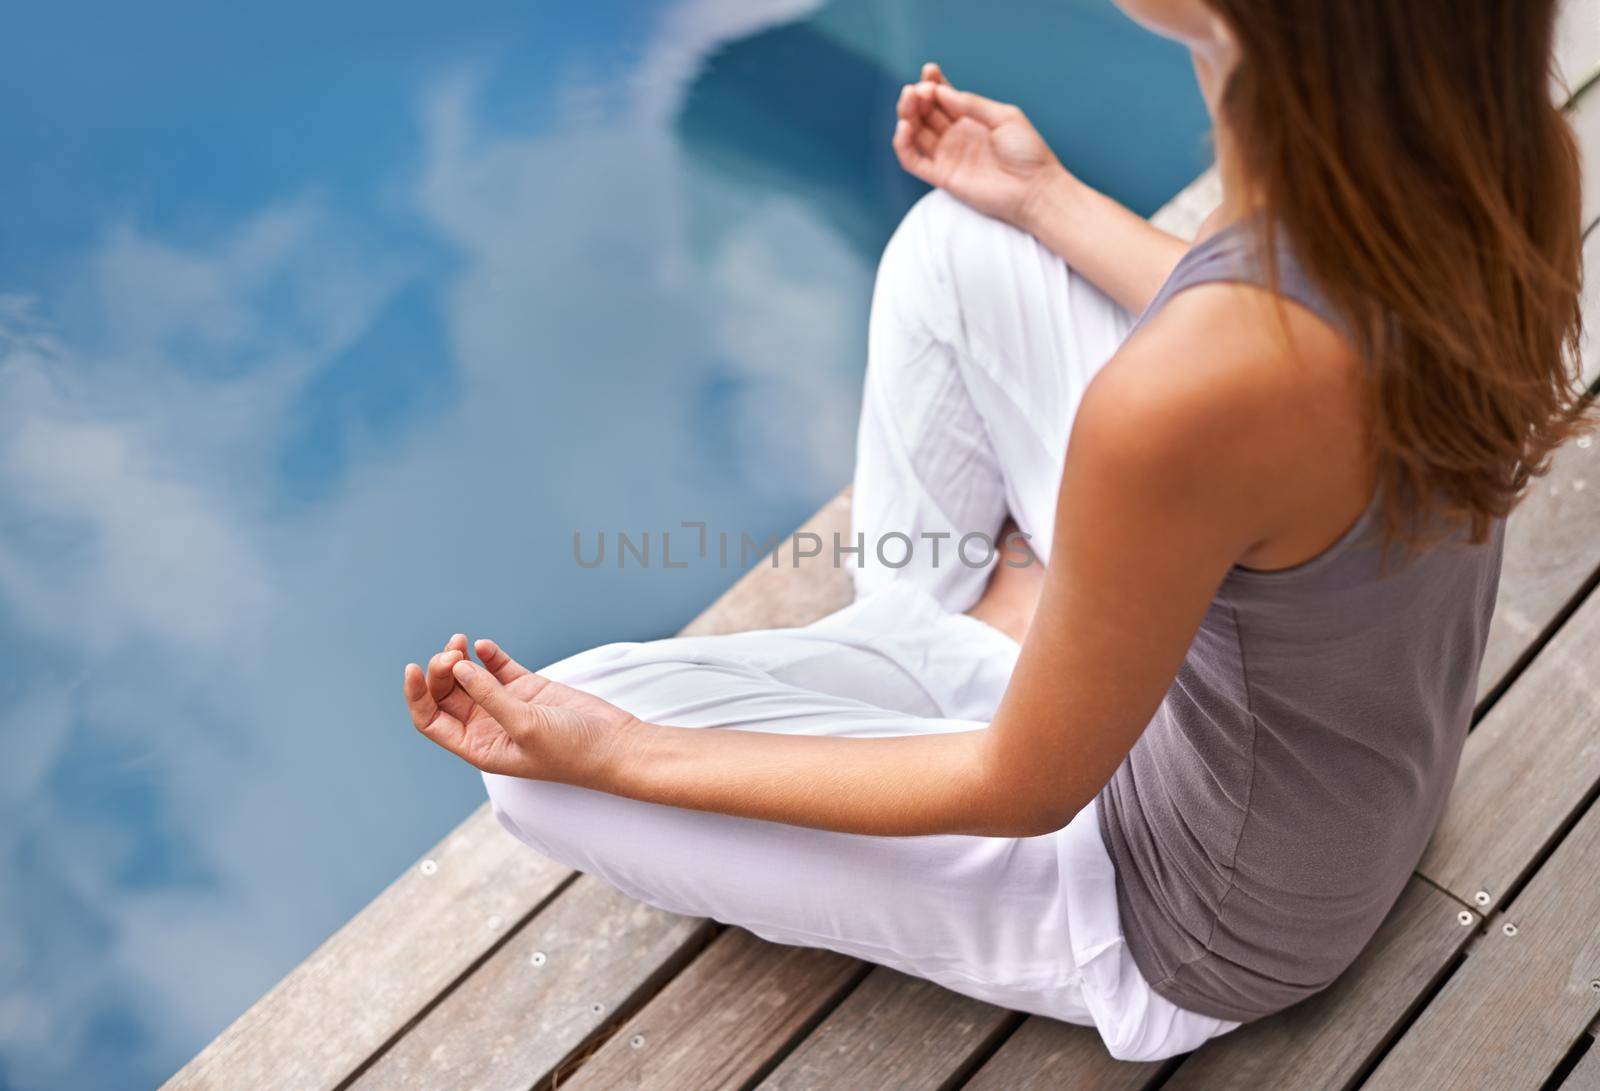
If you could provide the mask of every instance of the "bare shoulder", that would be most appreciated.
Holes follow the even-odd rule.
[[[1256,451],[1281,458],[1300,445],[1291,441],[1310,426],[1326,441],[1339,431],[1360,434],[1361,390],[1355,356],[1343,339],[1317,317],[1290,303],[1281,307],[1264,291],[1247,285],[1216,284],[1194,287],[1179,294],[1123,345],[1092,383],[1082,409],[1088,423],[1108,426],[1126,444],[1147,444],[1157,450],[1204,440],[1212,454]]]
[[[1364,507],[1371,488],[1361,369],[1353,348],[1324,321],[1303,308],[1249,285],[1209,284],[1182,291],[1122,346],[1091,384],[1074,425],[1072,445],[1081,458],[1137,476],[1144,487],[1166,489],[1250,521],[1246,562],[1266,568],[1298,563],[1338,537]]]

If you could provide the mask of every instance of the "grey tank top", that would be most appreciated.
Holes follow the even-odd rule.
[[[1366,945],[1407,882],[1442,812],[1465,739],[1499,577],[1503,523],[1479,546],[1461,534],[1382,564],[1376,496],[1358,521],[1329,549],[1295,568],[1269,572],[1236,567],[1226,575],[1160,708],[1098,798],[1101,835],[1114,864],[1120,915],[1131,955],[1155,991],[1187,1010],[1244,1022],[1279,1010],[1330,985]],[[1192,248],[1139,320],[1145,323],[1176,294],[1196,285],[1226,281],[1267,285],[1255,232],[1236,224]],[[1340,328],[1344,325],[1284,242],[1279,241],[1277,292]]]

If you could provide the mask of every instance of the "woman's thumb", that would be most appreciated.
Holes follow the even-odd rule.
[[[527,705],[513,697],[488,671],[467,659],[454,664],[453,673],[457,681],[473,700],[486,711],[509,732],[517,732],[524,726],[528,715]]]

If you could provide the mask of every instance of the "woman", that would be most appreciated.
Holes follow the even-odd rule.
[[[904,168],[938,188],[911,212],[885,251],[875,292],[854,498],[855,529],[865,540],[854,605],[805,629],[600,647],[532,675],[487,640],[472,663],[461,635],[403,683],[417,728],[481,769],[504,826],[533,847],[654,904],[880,962],[1005,1006],[1095,1026],[1118,1058],[1166,1057],[1321,990],[1356,957],[1401,891],[1440,815],[1464,739],[1498,576],[1503,516],[1576,423],[1580,191],[1573,140],[1547,94],[1554,0],[1125,0],[1131,16],[1188,46],[1212,117],[1225,199],[1189,249],[1065,172],[1019,110],[953,88],[933,64],[901,95],[893,144]],[[1029,537],[1042,565],[932,563],[927,551],[893,568],[870,546],[888,536],[996,535],[1009,518]]]

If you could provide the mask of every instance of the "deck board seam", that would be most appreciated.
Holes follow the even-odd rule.
[[[1409,1032],[1424,1012],[1444,989],[1450,980],[1466,962],[1469,956],[1467,950],[1463,949],[1457,952],[1425,987],[1417,992],[1408,1008],[1387,1035],[1368,1056],[1345,1086],[1347,1090],[1362,1087],[1396,1046]]]
[[[741,1086],[740,1091],[754,1091],[781,1065],[783,1061],[809,1039],[812,1033],[851,995],[861,986],[873,969],[873,964],[857,959],[850,981],[816,1009],[795,1031],[789,1040],[770,1053]]]
[[[1023,1024],[1029,1016],[1013,1009],[1006,1009],[1006,1017],[997,1030],[970,1052],[947,1076],[940,1085],[941,1091],[960,1087],[969,1081]]]
[[[1497,907],[1502,915],[1513,910],[1518,896],[1540,871],[1575,828],[1592,810],[1600,809],[1600,780],[1591,785],[1581,801],[1564,820],[1548,840],[1530,860],[1516,880],[1508,888]]]
[[[960,1066],[955,1069],[941,1085],[941,1089],[955,1089],[965,1086],[978,1072],[1017,1032],[1030,1016],[1025,1013],[1008,1008],[1007,1019],[999,1031],[993,1034],[970,1053]]]
[[[1579,1035],[1561,1061],[1541,1086],[1540,1091],[1558,1091],[1567,1086],[1568,1080],[1584,1057],[1594,1049],[1594,1037],[1592,1029]],[[1582,1091],[1582,1085],[1574,1085],[1572,1091]]]
[[[727,927],[705,917],[707,926],[675,952],[676,963],[658,968],[657,973],[643,984],[606,1022],[571,1050],[533,1085],[532,1091],[544,1088],[555,1091],[577,1075],[587,1063],[641,1011],[702,956]]]
[[[1517,922],[1516,897],[1538,877],[1557,847],[1563,843],[1577,824],[1590,815],[1591,807],[1600,813],[1600,804],[1595,803],[1600,794],[1598,787],[1583,805],[1575,810],[1575,816],[1550,841],[1534,866],[1530,867],[1501,903],[1493,910],[1484,914],[1480,925],[1426,994],[1424,1002],[1417,1005],[1384,1048],[1374,1056],[1361,1075],[1362,1082],[1372,1076],[1390,1053],[1416,1025],[1449,984],[1452,978],[1471,962],[1481,948],[1494,941],[1498,924],[1513,925]],[[1576,1047],[1580,1044],[1585,1032],[1579,1030],[1567,1045],[1560,1060],[1549,1073],[1541,1087],[1558,1086],[1554,1082]],[[1590,1023],[1591,1027],[1600,1022],[1599,1014]]]
[[[1454,901],[1464,909],[1471,912],[1478,917],[1486,919],[1487,915],[1483,911],[1481,907],[1467,901],[1449,889],[1435,881],[1419,870],[1415,870],[1412,874],[1414,879],[1418,880]]]
[[[527,927],[538,915],[551,905],[576,882],[581,873],[572,870],[565,878],[482,952],[443,988],[434,994],[412,1017],[399,1027],[378,1047],[373,1050],[347,1075],[333,1086],[333,1091],[348,1091],[400,1041],[425,1019],[485,964]]]

